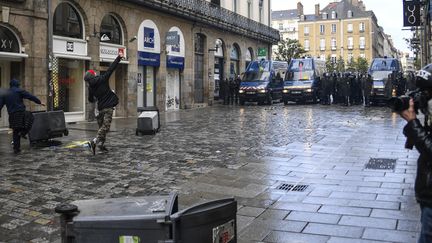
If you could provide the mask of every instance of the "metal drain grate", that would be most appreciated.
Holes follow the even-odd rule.
[[[387,170],[393,170],[395,169],[396,159],[382,158],[371,158],[368,163],[367,163],[365,168],[368,169]]]
[[[308,185],[301,185],[285,184],[285,183],[280,185],[276,188],[277,190],[292,191],[301,192],[305,191],[308,187]]]

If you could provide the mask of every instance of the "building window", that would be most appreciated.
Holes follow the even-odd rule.
[[[331,29],[332,33],[336,33],[337,31],[337,25],[336,24],[332,24],[331,27]]]
[[[332,54],[331,57],[331,61],[334,65],[337,61],[337,55],[336,54]]]
[[[354,53],[348,53],[348,57],[347,61],[348,63],[352,63],[353,61],[353,57],[354,59],[353,54]]]
[[[335,11],[332,11],[331,16],[332,19],[336,19],[337,17],[337,15]]]
[[[309,26],[305,26],[304,29],[304,35],[309,35]]]
[[[69,3],[64,2],[59,4],[55,11],[54,16],[54,25],[53,34],[55,35],[68,37],[72,38],[83,39],[83,33],[82,22],[80,17],[78,13]]]
[[[353,24],[351,23],[350,22],[347,26],[347,31],[348,33],[352,33],[353,31]]]
[[[324,12],[322,14],[322,19],[327,19],[328,18],[328,14]]]
[[[252,17],[252,4],[251,0],[248,0],[247,4],[248,10],[248,18],[251,19]]]
[[[305,40],[304,43],[304,49],[307,51],[311,50],[310,49],[310,44],[309,40]]]
[[[360,53],[360,57],[363,58],[367,57],[366,56],[365,53]]]
[[[352,18],[353,16],[353,12],[350,10],[348,10],[347,15],[348,18]]]
[[[325,61],[326,59],[325,55],[323,54],[320,55],[320,60],[321,60]]]
[[[262,23],[263,21],[263,0],[259,0],[259,22]]]
[[[337,46],[336,38],[332,38],[331,41],[331,48],[332,50],[336,50]]]
[[[348,49],[351,50],[352,50],[354,45],[353,42],[353,37],[348,37]]]
[[[211,3],[216,5],[220,6],[220,0],[211,0]]]
[[[360,32],[364,32],[365,30],[365,24],[366,23],[363,22],[359,23],[359,30]]]
[[[283,23],[279,23],[279,30],[283,30],[284,26],[283,28]]]
[[[325,50],[325,39],[323,38],[321,39],[320,40],[320,50],[323,51]]]
[[[359,39],[359,43],[360,45],[359,44],[360,49],[365,49],[365,37],[360,37]]]
[[[325,32],[325,25],[320,25],[320,34],[324,34]]]
[[[111,15],[106,15],[103,19],[101,23],[100,32],[100,41],[102,42],[116,44],[122,45],[123,43],[122,31],[119,22]]]

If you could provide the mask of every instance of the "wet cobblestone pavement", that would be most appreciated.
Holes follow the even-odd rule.
[[[401,132],[405,122],[385,108],[374,108],[307,105],[271,106],[217,106],[162,114],[162,129],[157,135],[135,136],[136,118],[124,119],[115,119],[107,141],[108,153],[99,153],[95,156],[78,143],[94,136],[96,132],[96,123],[69,124],[70,135],[56,140],[63,142],[55,146],[38,146],[30,148],[23,140],[23,154],[16,156],[12,154],[10,144],[11,135],[0,131],[0,242],[59,242],[59,222],[53,208],[60,203],[83,199],[152,195],[178,191],[180,208],[213,199],[234,196],[238,201],[238,235],[241,242],[415,242],[419,231],[419,210],[414,198],[413,184],[415,175],[417,152],[403,149],[405,139]],[[396,159],[395,170],[365,169],[370,158],[385,158]],[[304,192],[277,190],[281,183],[308,186]]]

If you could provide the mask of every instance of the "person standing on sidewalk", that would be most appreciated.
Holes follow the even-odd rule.
[[[85,75],[84,79],[88,84],[88,90],[89,94],[88,98],[89,102],[94,103],[97,99],[97,108],[99,112],[98,116],[96,117],[99,129],[95,138],[89,141],[89,146],[94,156],[96,152],[96,145],[103,153],[108,151],[104,144],[105,144],[106,140],[106,136],[109,131],[115,106],[120,102],[117,96],[109,86],[109,79],[111,75],[118,65],[118,64],[123,57],[123,53],[119,52],[119,55],[109,67],[105,73],[101,75],[96,75],[95,70],[88,70]]]
[[[432,70],[420,70],[416,81],[418,88],[423,88],[418,85],[421,84],[427,84],[428,88],[421,90],[428,94],[427,111],[421,111],[426,113],[425,125],[422,125],[420,121],[417,118],[412,97],[409,102],[409,108],[400,112],[400,116],[408,122],[402,131],[407,138],[407,148],[412,148],[414,145],[420,154],[417,163],[417,173],[415,181],[415,194],[417,202],[420,204],[421,212],[421,231],[418,243],[428,243],[432,242],[432,139],[430,123],[431,120],[432,102]],[[432,67],[432,63],[425,67]]]
[[[23,99],[27,99],[32,101],[39,105],[46,106],[38,98],[20,87],[20,82],[13,78],[10,82],[10,89],[5,92],[3,91],[0,97],[0,112],[4,105],[6,105],[8,111],[9,119],[9,126],[13,131],[13,149],[15,154],[19,154],[21,152],[20,145],[20,137],[26,138],[27,133],[29,132],[32,126],[33,122],[33,116],[31,112],[27,111],[23,101]]]

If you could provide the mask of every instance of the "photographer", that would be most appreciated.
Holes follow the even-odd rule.
[[[432,76],[429,70],[420,70],[417,76],[416,84],[419,89],[420,95],[414,97],[409,99],[409,105],[407,110],[404,104],[404,109],[399,111],[400,116],[408,122],[402,131],[407,138],[407,147],[412,147],[413,144],[420,153],[417,164],[417,174],[415,182],[415,194],[417,201],[420,205],[421,209],[421,223],[422,225],[420,237],[418,242],[421,243],[432,242],[432,138],[430,126],[430,117],[432,109]],[[424,127],[417,118],[416,113],[416,109],[420,109],[425,115],[425,124]],[[421,96],[426,98],[423,99],[417,98]],[[425,68],[428,69],[429,65]]]

